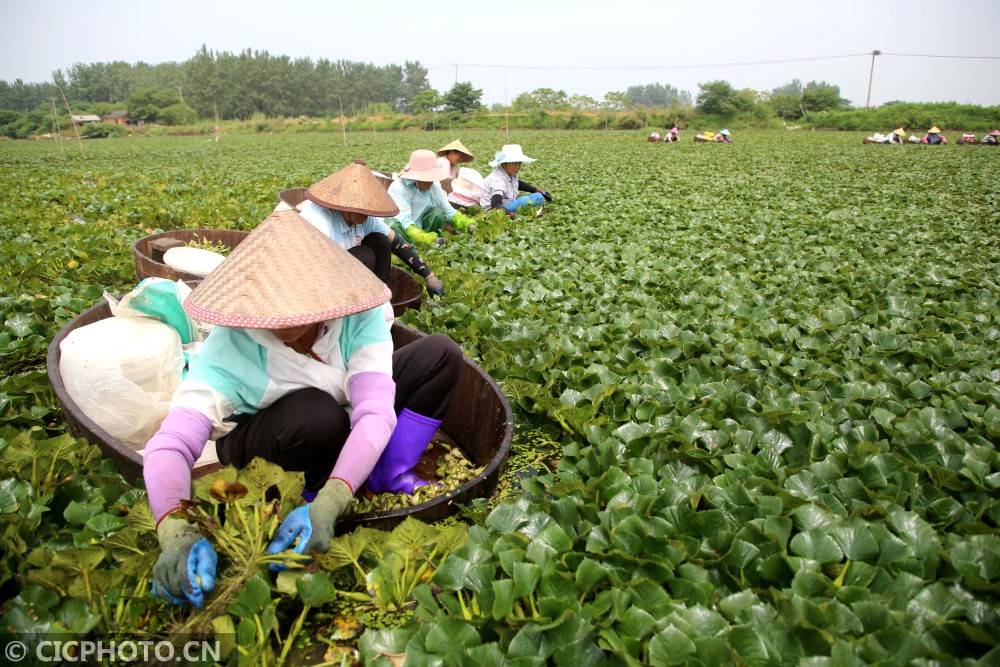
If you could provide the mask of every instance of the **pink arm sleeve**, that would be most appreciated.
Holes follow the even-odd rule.
[[[354,375],[349,382],[349,391],[351,402],[351,431],[332,471],[331,478],[337,478],[347,483],[352,492],[356,492],[369,476],[391,436],[396,424],[396,417],[394,409],[395,384],[391,377],[382,373],[367,372]]]
[[[201,454],[212,430],[211,421],[199,412],[189,408],[172,408],[157,432],[146,445],[143,461],[143,475],[153,516],[157,523],[166,515],[180,506],[180,500],[190,498],[191,469]]]

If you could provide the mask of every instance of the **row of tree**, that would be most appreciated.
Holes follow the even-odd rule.
[[[349,115],[376,112],[415,113],[446,111],[465,113],[481,107],[482,91],[468,82],[458,82],[446,92],[434,91],[427,78],[427,69],[417,61],[396,65],[381,65],[343,60],[292,58],[249,49],[237,53],[211,51],[204,46],[186,62],[156,64],[118,62],[82,64],[54,72],[51,83],[0,82],[0,108],[29,113],[61,99],[63,92],[75,106],[112,105],[126,108],[132,118],[168,124],[191,122],[193,118],[247,119],[258,113],[273,117]],[[814,81],[804,85],[797,79],[772,91],[738,90],[724,80],[700,83],[697,98],[668,84],[652,83],[607,93],[602,100],[544,87],[516,96],[510,108],[517,112],[572,110],[625,110],[644,107],[696,108],[705,114],[728,115],[769,111],[792,120],[809,111],[836,110],[849,106],[836,85]]]
[[[78,104],[107,103],[126,105],[136,92],[151,90],[170,91],[202,118],[245,119],[259,112],[269,116],[323,115],[358,112],[373,104],[388,104],[394,110],[406,112],[418,94],[430,88],[426,69],[418,62],[383,66],[346,60],[296,59],[248,49],[238,53],[209,51],[204,45],[193,57],[183,63],[131,64],[123,62],[76,64],[68,69],[55,71],[49,83],[0,82],[0,108],[27,112],[52,99],[60,100],[63,90],[70,101]]]
[[[804,85],[796,79],[770,92],[734,88],[729,82],[718,80],[699,84],[699,92],[695,101],[689,92],[680,90],[668,84],[657,83],[633,86],[624,91],[608,92],[600,102],[590,96],[570,95],[563,91],[544,87],[524,93],[515,98],[511,105],[512,110],[522,112],[564,110],[625,110],[645,107],[650,108],[672,107],[681,108],[696,108],[702,113],[726,116],[747,113],[770,111],[784,118],[797,119],[809,111],[835,110],[847,108],[851,103],[841,97],[839,87],[830,83],[813,81]]]

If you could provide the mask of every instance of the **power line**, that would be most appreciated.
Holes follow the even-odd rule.
[[[598,66],[565,66],[523,65],[503,65],[476,63],[461,63],[450,65],[443,65],[427,68],[434,69],[442,67],[468,67],[488,69],[584,71],[625,71],[710,68],[751,66],[840,59],[871,55],[870,52],[824,56],[737,62],[677,65],[651,65],[629,66],[602,65]]]
[[[728,67],[741,67],[831,60],[871,56],[871,52],[765,60],[698,64],[644,65],[630,65],[626,66],[608,65],[583,66],[577,65],[504,65],[480,63],[461,63],[430,66],[428,70],[440,69],[445,67],[454,68],[465,67],[488,69],[553,71],[644,71],[667,70],[702,69]],[[895,53],[882,51],[879,55],[901,57],[960,59],[1000,60],[1000,56],[984,55],[921,54],[907,53]]]
[[[897,53],[883,52],[880,55],[903,57],[936,58],[957,59],[975,59],[1000,60],[1000,56],[965,55],[924,54]]]

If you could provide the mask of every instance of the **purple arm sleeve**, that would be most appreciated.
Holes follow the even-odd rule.
[[[380,457],[396,425],[396,417],[394,409],[395,384],[391,377],[381,373],[368,372],[355,375],[350,379],[349,388],[352,408],[351,417],[351,430],[331,474],[331,478],[337,478],[347,483],[352,492],[356,492],[366,480]]]
[[[190,497],[191,469],[201,454],[212,430],[211,420],[191,408],[172,408],[163,421],[158,431],[147,443],[143,459],[143,474],[152,513],[157,523],[166,515],[178,507],[181,500]]]

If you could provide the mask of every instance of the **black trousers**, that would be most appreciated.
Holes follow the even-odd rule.
[[[242,468],[257,456],[276,463],[286,470],[305,472],[306,490],[318,491],[328,478],[350,431],[350,419],[345,409],[330,395],[320,389],[308,388],[290,393],[255,414],[242,416],[234,430],[216,442],[220,463]],[[393,378],[396,384],[395,409],[397,415],[405,408],[424,416],[442,420],[445,416],[458,378],[463,356],[457,344],[444,334],[432,334],[397,350],[393,355]]]
[[[361,244],[347,251],[360,261],[382,281],[388,285],[391,261],[390,240],[383,234],[374,232],[364,237]]]

